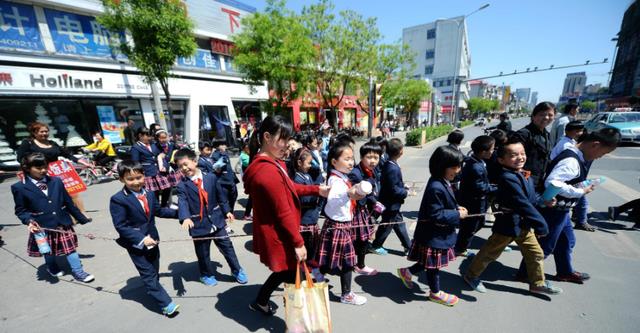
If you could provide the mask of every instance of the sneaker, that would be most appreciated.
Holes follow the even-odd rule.
[[[242,269],[241,269],[235,274],[233,274],[236,280],[239,284],[244,284],[248,283],[248,278],[244,270]]]
[[[358,268],[357,265],[354,270],[355,270],[356,273],[361,275],[372,276],[378,274],[378,272],[377,270],[370,267],[366,266],[362,268]]]
[[[169,305],[162,309],[163,314],[170,317],[178,313],[179,311],[180,305],[172,302]]]
[[[616,207],[608,207],[608,214],[609,220],[614,221],[617,219],[618,215],[616,211]]]
[[[458,257],[467,257],[469,253],[468,250],[466,250],[459,252],[455,252],[455,256]]]
[[[430,292],[429,296],[429,300],[441,304],[452,307],[453,306],[458,303],[459,299],[457,296],[443,292],[444,291],[439,291],[438,293],[434,293]]]
[[[465,275],[464,274],[463,279],[472,289],[473,289],[478,292],[482,293],[486,293],[487,291],[486,287],[483,285],[482,281],[478,278],[470,278],[469,276]]]
[[[200,281],[207,286],[214,286],[218,284],[218,282],[215,278],[214,276],[202,276],[201,278],[200,276]]]
[[[563,291],[561,288],[553,286],[549,281],[545,281],[543,285],[539,286],[535,286],[531,285],[529,289],[531,293],[542,294],[554,295],[562,293]]]
[[[582,284],[587,280],[590,279],[590,275],[586,273],[583,273],[575,271],[573,273],[564,275],[556,275],[555,278],[556,281],[571,282],[571,283]]]
[[[62,270],[54,271],[47,268],[46,270],[48,274],[52,277],[61,277],[65,274],[64,273]]]
[[[243,218],[243,220],[250,221],[254,220],[253,219],[251,215],[245,215]]]
[[[351,292],[347,294],[340,297],[342,298],[340,299],[341,303],[353,305],[363,305],[366,303],[367,299],[363,296],[356,295],[355,293]]]
[[[508,253],[512,252],[513,250],[510,246],[506,246],[504,250],[503,251],[503,252]]]
[[[412,279],[413,275],[410,272],[408,268],[401,268],[397,269],[397,274],[405,286],[406,288],[411,289],[413,288],[413,284]]]
[[[87,283],[92,282],[95,278],[94,276],[84,271],[80,271],[79,273],[74,273],[72,274],[75,280]]]
[[[267,316],[273,316],[276,312],[274,308],[269,304],[268,304],[264,306],[260,305],[256,302],[254,302],[249,304],[249,308],[254,311],[259,312]]]
[[[385,248],[381,247],[379,248],[372,248],[370,251],[370,253],[373,253],[379,255],[387,255],[388,253],[388,252]]]

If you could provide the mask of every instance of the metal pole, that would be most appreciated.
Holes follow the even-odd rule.
[[[435,126],[436,122],[436,115],[437,111],[436,102],[436,95],[435,91],[432,91],[431,96],[431,109],[430,122],[430,126]]]
[[[457,119],[457,114],[458,106],[456,101],[457,89],[458,88],[457,81],[456,83],[459,70],[460,59],[458,55],[460,43],[460,25],[459,21],[455,20],[457,27],[456,34],[457,32],[456,39],[456,49],[455,58],[456,62],[454,68],[453,87],[451,102],[452,107],[450,111],[452,114],[451,119],[452,117],[452,125],[456,127]],[[464,21],[464,17],[462,20]]]
[[[150,83],[156,111],[158,118],[158,122],[161,127],[166,130],[167,130],[166,122],[160,96],[159,97],[159,93],[157,85],[157,81],[154,81]]]
[[[368,138],[372,138],[373,134],[373,123],[376,109],[375,100],[375,87],[374,85],[373,78],[370,74],[369,81],[369,105],[368,128]]]

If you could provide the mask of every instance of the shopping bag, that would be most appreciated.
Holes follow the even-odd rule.
[[[329,305],[328,285],[324,282],[318,283],[314,283],[307,267],[305,263],[301,263],[305,273],[305,280],[301,284],[300,273],[300,263],[298,266],[295,284],[285,284],[284,296],[285,312],[285,320],[287,328],[287,332],[294,333],[320,333],[331,332],[331,321]]]

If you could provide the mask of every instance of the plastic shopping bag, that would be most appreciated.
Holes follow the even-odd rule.
[[[301,263],[305,273],[305,280],[301,284],[300,273],[300,263],[297,270],[295,284],[285,284],[284,296],[285,312],[285,320],[287,328],[287,332],[294,333],[310,333],[331,332],[331,321],[329,305],[328,286],[326,282],[314,283],[307,267],[305,263]]]

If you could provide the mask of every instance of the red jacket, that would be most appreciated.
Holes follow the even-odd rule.
[[[246,194],[250,195],[252,199],[254,215],[253,220],[253,251],[260,256],[261,262],[268,266],[270,270],[276,272],[295,269],[297,264],[294,248],[305,245],[300,232],[301,210],[299,196],[314,195],[319,195],[319,185],[302,185],[294,183],[287,175],[284,163],[263,155],[258,155],[250,164],[244,174],[243,179]]]

